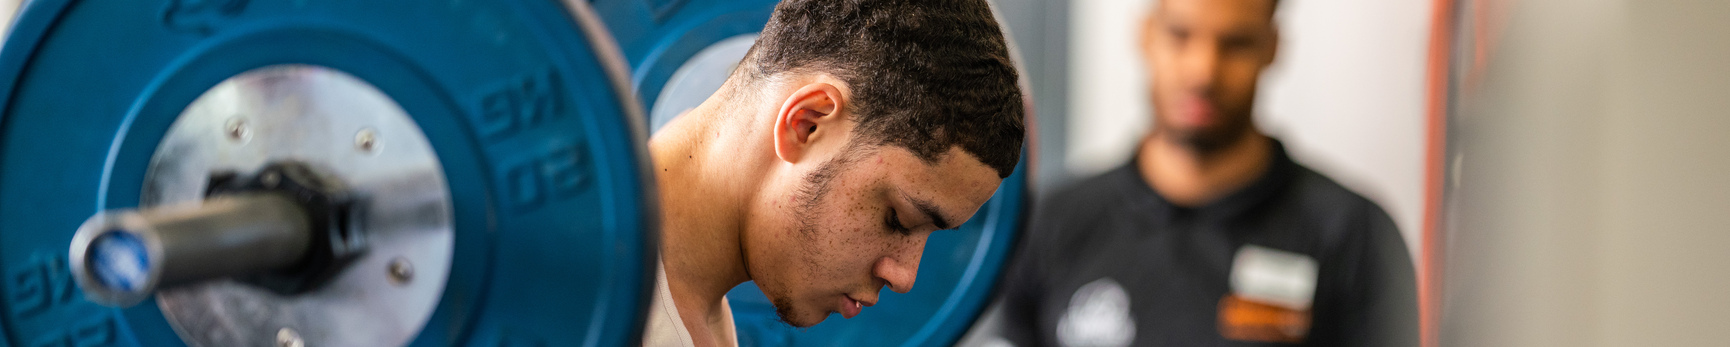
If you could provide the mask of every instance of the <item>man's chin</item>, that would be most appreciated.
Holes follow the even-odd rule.
[[[771,300],[775,308],[779,321],[787,325],[797,328],[809,328],[825,320],[828,316],[827,312],[811,313],[813,312],[801,312],[788,300]]]
[[[777,313],[781,322],[789,326],[796,328],[808,328],[818,324],[827,319],[828,314],[816,315],[812,318],[781,311],[778,306]]]
[[[1244,138],[1244,130],[1240,129],[1202,128],[1198,129],[1168,129],[1166,135],[1177,143],[1184,146],[1200,152],[1212,152],[1229,146]]]

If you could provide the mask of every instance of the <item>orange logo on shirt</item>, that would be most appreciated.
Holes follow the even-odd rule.
[[[1236,295],[1228,295],[1220,301],[1219,314],[1219,329],[1222,336],[1228,339],[1244,341],[1286,343],[1298,343],[1304,341],[1311,324],[1311,310],[1306,309],[1301,311],[1245,299]]]

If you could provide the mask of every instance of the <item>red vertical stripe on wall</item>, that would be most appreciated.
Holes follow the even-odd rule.
[[[1446,168],[1446,125],[1450,87],[1449,74],[1455,19],[1454,12],[1456,8],[1454,0],[1435,0],[1432,15],[1432,22],[1426,78],[1427,88],[1427,140],[1425,160],[1425,190],[1424,221],[1420,249],[1421,266],[1418,277],[1418,288],[1421,343],[1423,347],[1439,347],[1440,298],[1443,242],[1442,231],[1443,186]]]

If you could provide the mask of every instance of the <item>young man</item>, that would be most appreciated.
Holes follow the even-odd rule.
[[[782,321],[797,327],[815,326],[833,312],[849,318],[877,302],[881,287],[904,293],[913,287],[924,243],[930,234],[962,225],[988,200],[1018,162],[1024,135],[1022,99],[1002,35],[985,0],[789,0],[780,4],[754,46],[718,93],[656,133],[650,144],[663,207],[662,272],[645,334],[645,346],[729,346],[737,342],[724,294],[741,283],[754,280],[776,307]]]
[[[1417,333],[1414,270],[1403,242],[1390,218],[1375,204],[1289,159],[1280,143],[1255,130],[1251,117],[1259,75],[1273,62],[1279,41],[1273,21],[1277,0],[1160,0],[1143,26],[1143,47],[1156,117],[1154,126],[1131,163],[1054,195],[1040,207],[1003,287],[1004,337],[1019,346],[1259,346],[1282,345],[1339,346],[1415,346]]]

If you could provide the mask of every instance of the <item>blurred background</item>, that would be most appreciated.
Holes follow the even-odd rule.
[[[1726,345],[1730,321],[1730,238],[1730,184],[1724,178],[1730,164],[1730,2],[1688,0],[1284,0],[1277,18],[1283,34],[1280,57],[1263,79],[1257,126],[1286,142],[1295,158],[1382,205],[1395,218],[1421,272],[1427,346],[1557,346]],[[1045,192],[1124,163],[1147,128],[1151,113],[1133,27],[1145,16],[1149,0],[997,1],[1028,60],[1040,114],[1039,187]],[[967,343],[981,344],[989,321]]]
[[[1428,1],[1348,0],[1283,0],[1276,20],[1282,31],[1282,47],[1276,62],[1264,76],[1257,102],[1257,126],[1286,143],[1294,158],[1381,204],[1399,225],[1409,244],[1416,245],[1422,220],[1425,129],[1424,78],[1432,2]],[[1071,2],[1068,101],[1066,105],[1062,172],[1041,171],[1043,191],[1120,166],[1127,161],[1151,122],[1152,114],[1137,29],[1153,2],[1149,0],[1089,0]],[[1041,128],[1042,137],[1055,131]]]
[[[1723,177],[1730,164],[1730,97],[1730,2],[1669,0],[1503,0],[1460,3],[1448,87],[1446,217],[1439,222],[1446,244],[1442,244],[1441,339],[1448,346],[1701,346],[1730,344],[1722,333],[1730,330],[1730,254],[1723,247],[1730,244],[1730,183]]]
[[[1425,224],[1429,105],[1426,66],[1430,64],[1432,27],[1439,3],[1429,0],[1286,0],[1275,15],[1282,34],[1278,59],[1262,77],[1255,123],[1262,131],[1283,141],[1294,159],[1378,203],[1395,219],[1419,269],[1427,265],[1420,252]],[[1151,125],[1153,115],[1137,28],[1158,0],[994,0],[1019,49],[1032,85],[1037,116],[1037,192],[1044,194],[1125,164]],[[998,319],[994,308],[963,344],[986,345]]]

